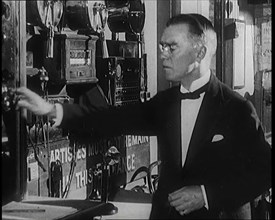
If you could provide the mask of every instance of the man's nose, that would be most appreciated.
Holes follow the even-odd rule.
[[[164,50],[162,51],[160,51],[160,58],[162,59],[166,59],[170,57],[170,55],[168,51]]]

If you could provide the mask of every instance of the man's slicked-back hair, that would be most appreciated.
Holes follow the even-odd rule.
[[[211,21],[202,15],[201,14],[191,13],[189,15],[195,18],[200,24],[204,32],[205,36],[205,42],[207,46],[208,44],[208,52],[211,54],[209,55],[214,55],[216,51],[217,45],[217,35],[212,23],[211,22]]]
[[[189,32],[194,35],[196,35],[200,37],[204,34],[204,32],[201,25],[197,19],[193,16],[189,14],[179,14],[169,19],[167,23],[166,22],[166,27],[173,25],[187,24],[189,27]]]
[[[177,25],[185,24],[188,25],[189,29],[188,30],[191,37],[192,38],[193,38],[195,43],[199,45],[203,45],[207,47],[207,52],[211,58],[216,52],[217,44],[217,39],[216,32],[210,20],[209,20],[201,14],[190,13],[188,14],[179,14],[169,19],[167,23],[166,22],[166,27]],[[196,47],[199,48],[201,47]]]
[[[199,47],[205,44],[205,35],[204,30],[199,21],[193,16],[189,14],[179,14],[169,19],[167,23],[166,22],[166,27],[172,26],[175,25],[179,25],[186,24],[188,27],[189,35],[188,35],[194,42],[195,49],[196,48],[201,48]]]
[[[188,15],[190,15],[191,16],[199,22],[201,27],[204,29],[202,30],[211,30],[215,32],[215,30],[210,20],[207,19],[207,18],[200,14],[192,13]]]

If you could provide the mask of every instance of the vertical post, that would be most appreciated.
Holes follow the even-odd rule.
[[[170,0],[170,17],[172,17],[181,13],[181,0]],[[177,84],[177,83],[170,82],[170,87],[171,87]]]
[[[158,44],[160,42],[163,31],[165,29],[166,23],[170,17],[172,13],[171,12],[171,3],[173,3],[172,0],[171,1],[159,0],[161,1],[157,1],[157,40]],[[162,74],[163,68],[161,59],[157,59],[157,68],[158,72],[157,79],[157,91],[161,91],[166,89],[170,87],[170,83],[166,80],[164,74]],[[158,56],[160,56],[159,51],[158,52]]]
[[[26,137],[26,122],[21,119],[26,117],[26,110],[22,110],[22,111],[17,113],[17,118],[18,124],[17,129],[17,140],[16,145],[17,153],[18,167],[17,165],[18,179],[19,199],[21,200],[26,197],[27,187],[27,151],[26,146],[27,148]],[[18,43],[19,53],[18,51],[19,66],[18,77],[16,86],[26,86],[26,29],[26,1],[20,1],[16,2],[18,9],[19,14],[18,15],[19,28]]]
[[[217,33],[217,43],[216,62],[216,75],[222,82],[224,81],[225,59],[224,61],[225,56],[224,52],[225,52],[224,30],[225,14],[225,1],[223,0],[215,0],[214,11],[214,26]]]
[[[171,4],[170,8],[171,7],[170,13],[170,17],[177,15],[181,13],[181,0],[170,0],[170,6]]]

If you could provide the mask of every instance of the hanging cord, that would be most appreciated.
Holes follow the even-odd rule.
[[[38,166],[42,168],[41,169],[44,171],[42,172],[46,172],[46,169],[43,164],[40,160],[37,153],[37,144],[34,144],[34,143],[31,137],[30,132],[29,126],[26,126],[28,137],[30,141],[32,147],[34,151],[34,155],[35,159],[38,163]]]
[[[39,140],[39,125],[40,125],[38,121],[38,116],[36,116],[35,125],[35,142],[37,147]],[[38,196],[40,196],[40,186],[39,188],[40,182],[40,171],[38,168]]]
[[[109,104],[112,105],[113,105],[111,93],[111,79],[108,79],[108,96]]]
[[[65,188],[62,194],[62,198],[66,198],[68,195],[69,190],[71,185],[71,180],[72,182],[74,172],[76,165],[76,150],[75,141],[73,144],[73,152],[71,164],[69,174],[69,178]]]
[[[107,78],[108,80],[108,92],[107,94],[109,102],[110,105],[114,105],[115,103],[113,101],[111,93],[112,94],[111,82],[113,78],[114,79],[116,74],[117,68],[117,59],[110,59],[108,62],[108,69],[109,73]]]
[[[45,137],[43,134],[45,146],[47,148],[48,158],[48,169],[49,187],[49,196],[51,193],[51,176],[50,159],[50,155],[49,138],[49,118],[50,117],[46,116],[46,139],[45,141]],[[41,97],[47,101],[48,101],[48,90],[47,83],[49,80],[48,74],[47,73],[44,67],[43,66],[40,72],[41,89],[43,93],[43,97]],[[42,128],[44,132],[43,123],[43,118],[41,119],[42,127]]]
[[[101,87],[97,84],[96,85],[97,87],[102,96],[105,100],[107,103],[107,104],[111,104],[110,103],[108,99],[105,95]]]
[[[42,136],[43,138],[43,142],[41,143],[43,143],[45,148],[47,148],[47,140],[46,133],[44,128],[44,124],[43,117],[42,117],[39,122],[41,127]]]

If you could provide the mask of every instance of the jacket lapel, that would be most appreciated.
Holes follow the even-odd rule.
[[[217,117],[219,110],[220,106],[219,80],[212,74],[211,74],[209,86],[206,92],[199,111],[195,125],[193,131],[188,149],[187,155],[185,163],[184,168],[187,168],[193,161],[197,153],[203,145],[208,139],[212,129],[216,122]]]

